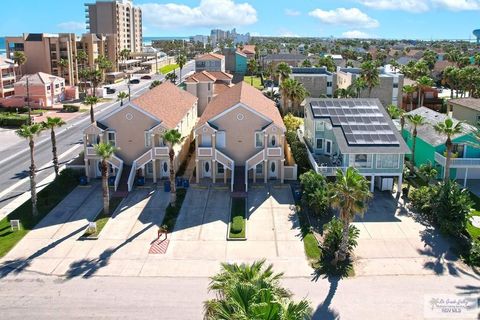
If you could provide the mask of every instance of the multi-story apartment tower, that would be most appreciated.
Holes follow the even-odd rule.
[[[131,0],[123,0],[97,1],[94,3],[85,3],[86,9],[87,28],[91,33],[112,34],[116,35],[117,41],[117,51],[119,52],[124,49],[134,52],[141,52],[142,44],[142,13],[140,8],[134,7]]]

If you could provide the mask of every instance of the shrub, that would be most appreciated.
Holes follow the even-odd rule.
[[[78,112],[80,110],[80,106],[76,105],[72,105],[66,104],[64,105],[63,106],[63,111],[68,112]]]
[[[480,266],[480,240],[478,239],[477,239],[472,242],[472,245],[469,253],[468,262],[472,265],[476,266]]]
[[[324,225],[324,237],[323,241],[321,245],[322,250],[322,254],[327,257],[333,259],[336,253],[339,249],[340,244],[342,239],[343,228],[344,224],[343,221],[335,217],[331,221]],[[350,225],[349,230],[349,235],[348,250],[350,254],[357,245],[357,241],[360,232],[358,228],[353,225]]]
[[[315,213],[323,216],[328,213],[329,203],[328,194],[327,183],[325,179],[322,175],[311,170],[300,175],[300,180],[302,187],[302,199],[310,209],[313,209]]]
[[[290,145],[292,153],[296,163],[297,163],[299,170],[300,173],[303,173],[311,169],[308,157],[308,153],[306,147],[303,143],[298,140],[297,140],[290,144]]]
[[[0,126],[9,127],[19,127],[28,123],[28,115],[12,113],[0,113]]]
[[[422,186],[421,188],[415,189],[410,193],[409,198],[411,202],[412,207],[420,214],[426,219],[432,223],[435,222],[435,217],[433,209],[433,198],[436,193],[436,187],[430,186]]]
[[[441,232],[458,238],[464,231],[467,225],[468,217],[473,205],[468,192],[466,189],[462,189],[455,181],[448,181],[440,187],[437,194],[434,198],[434,209]]]
[[[242,232],[243,228],[243,217],[241,216],[235,216],[232,221],[231,228],[231,233],[238,234]]]
[[[295,132],[303,123],[303,119],[298,117],[295,117],[293,114],[289,113],[283,118],[287,131],[291,131]]]

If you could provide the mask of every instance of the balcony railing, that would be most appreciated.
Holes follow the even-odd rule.
[[[14,85],[3,85],[3,89],[6,90],[10,89],[14,89]]]
[[[155,147],[154,150],[154,156],[157,157],[161,157],[168,156],[169,152],[169,148],[167,147]]]
[[[271,147],[267,148],[267,156],[270,157],[278,157],[282,156],[282,148],[280,147]]]
[[[450,168],[480,168],[480,158],[452,158],[450,164]],[[447,166],[446,165],[446,157],[441,154],[437,152],[436,152],[434,157],[435,161],[441,165],[443,167]]]
[[[94,147],[93,146],[90,146],[86,147],[86,154],[87,158],[88,156],[92,156],[96,157],[97,155]]]
[[[199,147],[197,151],[197,155],[200,156],[209,157],[213,156],[213,149],[210,147]]]
[[[15,77],[15,75],[12,71],[12,73],[5,73],[1,75],[3,79],[7,78],[11,78]]]

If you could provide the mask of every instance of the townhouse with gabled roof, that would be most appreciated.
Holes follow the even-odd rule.
[[[196,72],[207,71],[212,71],[225,72],[225,56],[221,54],[215,53],[206,53],[195,58],[195,68]]]

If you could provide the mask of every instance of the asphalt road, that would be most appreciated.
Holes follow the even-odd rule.
[[[28,176],[29,172],[30,160],[28,145],[26,141],[19,140],[19,142],[10,146],[1,152],[0,157],[0,209],[4,208],[20,195],[29,191],[29,181]],[[90,123],[89,114],[85,114],[71,121],[65,126],[58,130],[57,135],[57,153],[61,163],[67,162],[75,157],[82,149],[82,132]],[[52,156],[50,138],[49,132],[43,132],[36,142],[35,154],[35,158],[37,169],[37,182],[40,182],[46,178],[54,172],[51,162]],[[164,80],[164,75],[155,75],[152,80],[141,80],[140,84],[135,85],[131,85],[132,99],[139,96],[147,90],[153,80]],[[112,102],[101,105],[96,108],[95,118],[99,119],[106,116],[113,111],[119,106],[120,102]],[[195,69],[194,62],[190,62],[182,69],[182,76],[183,78]],[[127,84],[120,84],[114,86],[118,91],[127,91]],[[116,93],[107,97],[116,98]],[[8,140],[12,137],[4,137]],[[178,68],[175,73],[179,74]],[[0,135],[0,139],[4,136]]]

